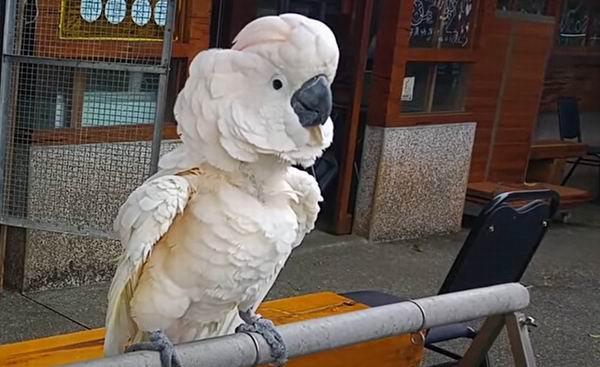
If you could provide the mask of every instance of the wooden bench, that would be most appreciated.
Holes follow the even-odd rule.
[[[560,197],[559,211],[565,212],[590,201],[594,198],[590,192],[580,189],[541,182],[539,183],[500,183],[486,181],[468,184],[466,200],[469,202],[484,205],[491,200],[497,195],[504,192],[525,190],[548,189],[556,191]]]
[[[588,148],[585,144],[576,142],[556,140],[540,140],[534,141],[531,146],[528,169],[527,170],[527,180],[534,182],[545,182],[558,185],[561,183],[564,173],[564,168],[566,164],[566,159],[585,156]]]
[[[356,367],[361,366],[384,367],[415,367],[420,365],[424,351],[422,332],[411,335],[404,335],[382,339],[307,356],[291,360],[286,366],[295,367],[324,366],[322,367]],[[104,334],[104,328],[49,337],[0,346],[0,366],[20,367],[25,366],[48,367],[94,359],[102,357],[102,349]],[[323,292],[266,302],[260,307],[258,312],[278,324],[284,324],[321,317],[345,313],[368,308],[367,306],[331,292]]]

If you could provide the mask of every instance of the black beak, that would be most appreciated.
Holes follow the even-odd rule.
[[[303,84],[301,88],[296,91],[292,97],[291,104],[295,112],[299,119],[301,125],[305,128],[324,124],[327,120],[332,110],[332,95],[325,76],[319,75],[309,80]]]

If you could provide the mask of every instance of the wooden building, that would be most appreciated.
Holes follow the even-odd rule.
[[[530,158],[537,158],[537,138],[558,140],[556,114],[557,96],[573,96],[581,99],[580,108],[586,119],[584,125],[594,124],[593,115],[600,107],[594,102],[600,92],[598,77],[600,72],[600,3],[584,0],[531,0],[385,1],[220,1],[213,5],[212,24],[219,24],[215,45],[227,47],[233,35],[247,22],[257,16],[287,11],[300,12],[325,21],[336,31],[342,54],[340,70],[334,87],[336,135],[333,151],[339,164],[338,178],[326,191],[325,210],[321,219],[321,228],[338,233],[362,232],[367,236],[374,221],[389,222],[390,215],[398,218],[392,222],[396,229],[420,211],[440,210],[445,212],[434,218],[423,213],[416,225],[422,227],[433,221],[433,226],[424,233],[405,228],[409,237],[449,229],[458,223],[457,214],[462,212],[461,172],[444,172],[445,175],[457,175],[454,181],[441,179],[454,196],[435,194],[440,186],[416,195],[411,194],[419,184],[429,185],[436,165],[427,167],[427,162],[445,166],[443,150],[452,150],[442,142],[430,141],[443,146],[430,157],[413,157],[412,167],[399,168],[394,174],[412,176],[413,180],[382,177],[390,170],[364,161],[365,131],[372,127],[384,129],[419,129],[431,126],[442,128],[472,122],[476,124],[472,148],[467,157],[469,192],[477,202],[481,194],[490,195],[507,185],[514,188],[522,187],[525,182],[537,182],[535,173],[527,177]],[[367,181],[376,175],[377,186],[362,190],[385,190],[385,186],[406,186],[407,190],[400,189],[382,193],[381,203],[376,202],[377,193],[369,192],[366,205],[360,198],[359,178]],[[563,202],[576,204],[589,199],[591,193],[552,186],[563,194]],[[598,128],[584,126],[589,143],[598,143]],[[597,178],[589,174],[582,187],[592,189]],[[414,207],[403,205],[402,200],[430,203]],[[561,158],[561,148],[553,147],[547,154]],[[385,209],[393,198],[401,209]],[[404,236],[393,231],[385,239]],[[370,218],[374,207],[381,218]],[[399,158],[393,165],[407,165]],[[442,224],[451,217],[450,226]]]
[[[556,184],[559,174],[549,174],[549,166],[556,167],[556,160],[580,153],[579,148],[561,143],[540,143],[538,139],[557,140],[556,100],[560,96],[577,96],[583,122],[584,142],[600,145],[600,108],[596,101],[600,93],[600,1],[590,0],[177,0],[166,118],[162,135],[165,141],[178,140],[172,108],[176,94],[185,81],[190,60],[201,50],[211,47],[229,47],[235,34],[247,23],[258,16],[288,12],[300,13],[325,21],[335,32],[341,52],[339,71],[333,86],[335,138],[325,160],[337,163],[334,178],[324,190],[325,200],[318,227],[334,234],[357,233],[375,241],[420,237],[459,229],[466,201],[480,203],[499,191],[527,187],[534,183]],[[118,126],[98,120],[88,106],[94,93],[113,93],[91,75],[65,69],[69,80],[56,81],[53,73],[38,71],[36,78],[66,93],[45,98],[44,108],[54,111],[47,125],[13,131],[14,151],[46,151],[52,147],[67,147],[72,155],[74,146],[83,144],[104,149],[107,144],[123,144],[150,140],[154,131],[143,112],[154,106],[143,100],[145,90],[157,83],[151,76],[114,74],[114,79],[123,83],[115,93],[140,95],[135,114]],[[74,18],[90,16],[88,21],[111,22],[80,11],[80,0],[39,0],[32,2],[20,1],[26,38],[31,54],[45,58],[93,59],[108,54],[124,59],[133,54],[150,58],[161,56],[153,27],[125,32],[129,39],[125,47],[118,37],[106,38],[91,34],[81,20],[70,21],[65,12],[75,8]],[[10,265],[11,283],[22,289],[43,286],[48,279],[22,281],[27,277],[28,247],[48,247],[57,236],[39,228],[7,231],[6,263]],[[583,169],[575,175],[573,184],[581,189],[557,186],[567,207],[590,200],[597,187],[598,173]],[[52,269],[37,267],[34,272],[62,274],[77,261],[67,256],[49,265]],[[36,187],[52,190],[52,186],[29,179],[28,192],[19,194],[43,208],[39,212],[48,215],[43,199],[31,198]],[[73,235],[63,242],[105,249],[114,247],[113,241],[104,246]],[[43,166],[38,162],[23,164],[22,174],[32,176],[31,168]],[[64,199],[64,206],[81,199],[76,193]],[[14,162],[9,173],[16,177],[21,163]],[[29,216],[38,210],[30,203]],[[155,7],[162,1],[148,0]]]

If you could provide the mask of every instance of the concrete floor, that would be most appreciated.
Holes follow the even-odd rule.
[[[554,222],[523,280],[525,284],[532,286],[532,303],[527,313],[537,319],[539,326],[530,333],[539,366],[560,367],[565,366],[600,367],[600,206],[589,205],[576,211],[568,225]],[[275,298],[323,290],[331,290],[339,292],[362,289],[376,289],[402,296],[415,298],[436,293],[467,233],[463,231],[452,235],[415,241],[370,245],[355,237],[336,237],[316,232],[293,254],[269,296]],[[102,326],[103,322],[107,284],[97,286],[40,292],[23,295],[9,292],[0,295],[0,344]],[[491,354],[496,366],[511,366],[510,357],[504,335]],[[425,365],[442,360],[434,355],[428,355]],[[460,349],[465,346],[457,343],[451,346]]]

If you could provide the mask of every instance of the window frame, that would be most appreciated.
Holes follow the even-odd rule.
[[[471,12],[470,31],[468,43],[465,47],[456,48],[444,47],[410,47],[410,29],[406,29],[406,38],[396,46],[396,52],[403,56],[402,69],[400,83],[402,84],[406,71],[407,64],[411,62],[436,63],[458,63],[463,64],[463,71],[462,105],[460,109],[448,111],[430,111],[433,98],[435,78],[430,75],[427,88],[428,97],[425,101],[429,104],[423,112],[402,111],[402,102],[399,97],[394,108],[396,123],[410,125],[423,121],[423,117],[432,116],[443,118],[449,122],[462,120],[471,116],[466,107],[466,97],[469,91],[471,75],[471,65],[477,61],[477,51],[479,40],[480,25],[485,7],[481,5],[490,0],[473,0],[473,8]],[[413,8],[413,2],[407,2],[403,10],[412,16]],[[436,68],[431,68],[430,74],[436,74]]]
[[[400,100],[400,112],[403,116],[412,115],[424,115],[458,113],[465,113],[465,97],[467,94],[468,84],[470,77],[470,62],[455,62],[453,61],[437,62],[409,61],[405,64],[412,63],[419,63],[428,64],[429,68],[425,90],[424,111],[404,111],[402,105],[404,101]],[[460,83],[462,88],[460,88],[460,107],[456,109],[446,110],[433,110],[434,100],[435,95],[438,71],[439,64],[457,64],[461,65]],[[405,78],[406,76],[406,66],[405,67]]]

